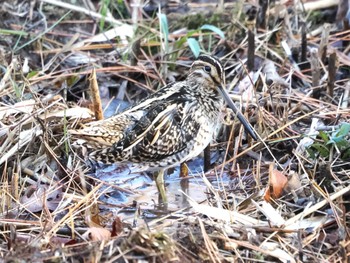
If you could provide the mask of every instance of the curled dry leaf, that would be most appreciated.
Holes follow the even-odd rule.
[[[288,182],[285,187],[285,192],[292,193],[293,197],[295,197],[295,201],[296,203],[299,198],[305,198],[306,196],[303,190],[303,186],[302,182],[298,173],[292,170],[288,177]]]
[[[258,220],[250,216],[248,216],[236,211],[230,211],[226,209],[209,206],[210,205],[199,204],[189,198],[188,201],[194,210],[194,211],[205,215],[209,217],[214,219],[221,220],[231,223],[238,223],[245,226],[267,226],[270,224],[267,222],[262,220]]]
[[[43,114],[39,116],[40,119],[45,120],[49,120],[57,118],[61,118],[61,119],[65,117],[65,118],[74,119],[91,119],[93,115],[93,113],[90,109],[81,107],[75,107],[73,108],[63,109],[56,111]]]
[[[322,227],[327,224],[333,223],[335,219],[330,217],[327,215],[323,215],[321,216],[313,216],[309,218],[304,218],[284,227],[285,230],[298,230],[303,229],[309,231],[309,233],[318,231]]]
[[[12,116],[19,113],[28,115],[32,113],[34,109],[35,104],[35,100],[31,99],[29,100],[21,101],[12,105],[0,107],[0,119],[2,120],[10,116]]]
[[[282,216],[281,213],[270,204],[265,201],[255,202],[253,199],[252,202],[260,212],[262,212],[269,221],[271,226],[282,227],[285,223],[285,221]]]
[[[112,227],[112,236],[118,236],[123,230],[123,225],[121,220],[120,217],[117,216],[113,222]]]
[[[31,142],[34,138],[42,134],[43,132],[38,126],[29,130],[25,130],[20,132],[19,136],[16,137],[19,138],[18,142],[9,149],[3,152],[0,152],[0,165],[5,162],[16,153],[18,152],[18,148],[19,149]]]
[[[279,259],[280,262],[287,263],[287,262],[291,263],[295,263],[296,261],[292,255],[286,250],[277,243],[273,242],[264,242],[261,246],[261,248],[268,251],[270,255],[274,257]]]
[[[276,199],[280,197],[282,194],[284,188],[287,183],[287,177],[281,172],[275,169],[271,168],[270,167],[269,178],[269,185],[265,193],[264,198],[267,202],[270,202],[271,201],[271,197]]]
[[[111,236],[111,232],[108,230],[104,228],[100,227],[90,227],[83,235],[84,238],[91,241],[106,241],[110,240]]]
[[[281,85],[289,88],[289,85],[286,80],[279,75],[277,70],[276,66],[273,61],[266,59],[263,64],[262,72],[264,73],[266,77],[266,81],[269,82],[269,81],[272,82],[276,83],[277,85]]]
[[[62,192],[61,188],[51,186],[43,185],[32,185],[26,189],[25,194],[21,197],[21,202],[25,208],[31,212],[37,212],[42,211],[45,205],[49,210],[55,210],[62,198]]]

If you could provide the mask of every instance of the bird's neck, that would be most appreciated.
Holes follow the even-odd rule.
[[[187,85],[192,91],[193,92],[197,93],[201,96],[210,97],[214,99],[215,98],[219,98],[221,97],[216,86],[218,86],[211,80],[209,80],[205,78],[193,77],[191,77],[191,76],[187,78]]]

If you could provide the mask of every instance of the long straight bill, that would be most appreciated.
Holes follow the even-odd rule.
[[[258,140],[256,134],[252,128],[252,127],[250,124],[241,112],[237,108],[236,106],[231,99],[226,91],[223,87],[224,86],[219,85],[219,89],[224,99],[228,105],[235,113],[240,121],[243,125],[246,131],[254,140]]]

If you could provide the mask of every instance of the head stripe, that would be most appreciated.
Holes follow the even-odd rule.
[[[216,69],[222,80],[224,81],[224,69],[220,61],[216,58],[212,56],[204,55],[200,55],[197,59],[208,63],[214,65]]]

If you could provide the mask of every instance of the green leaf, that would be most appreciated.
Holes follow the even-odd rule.
[[[339,139],[336,144],[337,147],[341,150],[343,150],[349,147],[350,147],[350,146],[349,142],[345,139]]]
[[[188,31],[186,35],[187,37],[191,37],[195,34],[199,33],[201,31],[199,30],[191,30],[189,31]]]
[[[324,145],[319,143],[315,143],[311,145],[310,148],[314,148],[322,157],[328,157],[329,155],[329,149]]]
[[[188,37],[187,42],[192,52],[196,58],[199,56],[200,52],[200,47],[198,41],[194,38],[189,38]]]
[[[168,52],[169,32],[168,23],[166,15],[161,13],[159,14],[158,15],[160,23],[160,29],[164,37],[165,47],[165,52]]]
[[[178,39],[175,43],[176,50],[177,49],[183,48],[181,47],[185,44],[183,43],[186,43],[187,39],[186,37],[182,37]]]
[[[311,159],[316,159],[316,157],[315,153],[313,149],[312,150],[310,146],[309,148],[306,148],[306,150],[309,155]]]
[[[327,143],[329,140],[328,134],[323,131],[321,131],[320,130],[319,135],[324,142]]]
[[[37,75],[38,73],[38,71],[31,71],[27,74],[27,78],[29,79]]]
[[[341,159],[344,160],[350,160],[350,148],[349,148],[343,152],[341,156]]]
[[[332,137],[331,138],[327,143],[327,145],[331,144],[335,144],[337,145],[341,144],[344,139],[343,137],[334,137],[336,136]]]
[[[223,31],[217,27],[212,25],[204,24],[206,25],[204,25],[199,29],[204,30],[209,30],[217,34],[223,39],[225,39],[225,36]]]
[[[28,34],[27,32],[18,30],[2,29],[0,29],[0,35],[14,35],[27,36]]]
[[[110,3],[110,0],[103,0],[101,6],[101,8],[100,13],[102,17],[101,16],[99,27],[101,31],[103,31],[105,23],[105,19],[107,14],[108,7]]]
[[[336,137],[344,137],[348,135],[349,135],[350,129],[350,123],[343,123],[340,128],[336,135]]]

